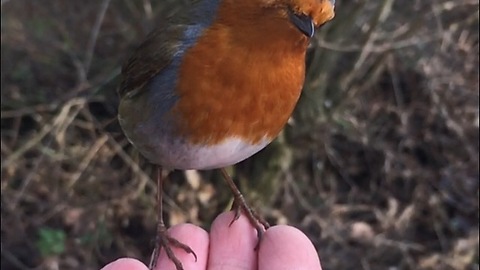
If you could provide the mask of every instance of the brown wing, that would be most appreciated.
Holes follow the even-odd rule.
[[[122,81],[118,93],[120,98],[136,96],[144,91],[144,87],[152,78],[160,73],[167,68],[171,64],[173,56],[177,53],[181,44],[181,39],[185,26],[179,25],[169,25],[169,26],[156,29],[147,36],[145,40],[134,52],[122,68]]]

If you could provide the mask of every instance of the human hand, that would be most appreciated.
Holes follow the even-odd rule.
[[[258,240],[256,232],[247,219],[242,214],[239,219],[229,226],[234,216],[233,212],[227,212],[220,215],[216,218],[212,225],[210,234],[201,228],[191,224],[180,224],[169,228],[170,235],[189,246],[194,250],[197,256],[197,262],[192,254],[188,254],[182,249],[172,247],[173,252],[182,263],[185,270],[222,269],[226,270],[245,269],[257,270],[270,269],[298,269],[321,270],[319,258],[311,241],[299,230],[291,226],[281,225],[270,227],[263,235],[258,250],[254,250]],[[147,266],[136,259],[128,258],[121,258],[105,266],[102,270],[148,270]],[[175,266],[162,249],[155,269],[175,269]]]

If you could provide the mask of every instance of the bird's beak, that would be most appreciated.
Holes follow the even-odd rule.
[[[310,38],[313,37],[313,36],[315,32],[315,28],[314,23],[311,17],[308,16],[303,14],[296,14],[292,12],[289,12],[289,17],[292,23],[306,36]]]

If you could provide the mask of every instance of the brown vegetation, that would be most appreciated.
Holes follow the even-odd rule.
[[[478,269],[479,251],[478,219],[479,179],[479,0],[397,1],[337,0],[337,17],[317,34],[309,52],[307,82],[297,110],[279,140],[257,155],[235,167],[235,174],[247,196],[272,223],[287,223],[298,227],[310,237],[319,251],[324,269]],[[123,136],[115,120],[119,69],[126,56],[155,23],[154,18],[171,13],[187,1],[169,0],[103,1],[51,1],[2,0],[1,51],[1,175],[1,269],[57,269],[97,269],[119,256],[134,256],[145,261],[151,251],[155,225],[155,186],[151,167],[138,156]],[[168,220],[171,224],[190,222],[207,227],[216,215],[227,208],[230,195],[217,172],[171,172],[166,191]]]

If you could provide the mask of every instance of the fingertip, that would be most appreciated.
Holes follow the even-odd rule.
[[[294,227],[285,225],[279,225],[269,228],[264,234],[260,244],[259,255],[259,270],[266,269],[309,269],[316,269],[321,270],[320,261],[316,250],[313,244],[303,232]]]
[[[229,212],[224,212],[218,215],[213,222],[211,227],[211,231],[213,232],[219,229],[221,230],[225,230],[225,226],[230,227],[232,226],[237,228],[238,229],[242,229],[245,227],[249,227],[248,219],[244,216],[240,215],[238,219],[233,222],[235,215],[236,214],[232,211],[227,211]]]
[[[210,236],[211,240],[226,239],[225,235],[227,236],[235,238],[240,235],[242,235],[241,239],[247,241],[247,244],[251,244],[256,245],[256,234],[255,230],[252,226],[249,221],[244,215],[240,215],[238,219],[234,220],[235,215],[233,211],[222,213],[216,218],[212,224],[211,228],[211,232]]]
[[[131,258],[121,258],[117,260],[110,263],[102,268],[101,270],[148,270],[148,269],[145,264],[144,264],[138,260]]]
[[[256,232],[246,217],[242,215],[232,223],[234,216],[234,212],[227,212],[219,215],[214,221],[211,227],[210,240],[210,246],[209,265],[213,270],[217,267],[223,267],[227,266],[236,267],[239,269],[252,269],[256,268],[257,258],[256,253],[254,249],[258,241]]]
[[[197,260],[195,260],[195,256],[186,252],[186,251],[181,248],[171,246],[172,250],[177,259],[182,263],[184,269],[206,269],[209,245],[209,235],[205,230],[197,226],[190,224],[178,224],[168,229],[168,235],[174,238],[180,242],[190,247],[195,253]],[[156,269],[175,269],[174,263],[170,260],[165,252],[166,251],[162,247],[156,267]]]

